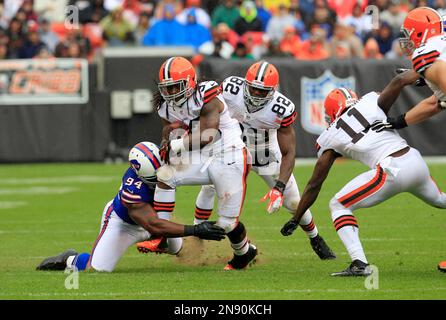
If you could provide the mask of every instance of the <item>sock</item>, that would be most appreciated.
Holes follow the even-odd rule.
[[[194,225],[200,224],[201,223],[205,221],[208,221],[212,213],[212,208],[210,209],[203,209],[197,206],[195,208],[194,221]]]
[[[168,249],[167,253],[174,255],[178,254],[182,247],[183,243],[183,238],[179,237],[181,238],[168,238],[167,241],[168,245]]]
[[[249,248],[249,242],[247,236],[246,230],[243,224],[244,223],[239,222],[237,225],[231,232],[227,233],[227,235],[229,239],[235,255],[243,255],[247,253]]]
[[[232,243],[231,241],[231,246],[233,249],[235,255],[243,255],[247,253],[249,248],[249,242],[247,236],[245,236],[243,240],[241,242],[237,243]]]
[[[300,221],[300,225],[302,229],[307,235],[309,238],[313,238],[317,236],[318,234],[318,230],[314,222],[311,212],[309,210],[305,212],[305,213]]]
[[[155,190],[154,199],[154,208],[157,212],[159,218],[169,220],[173,211],[175,206],[175,197],[176,189],[162,189],[157,186]]]
[[[82,271],[86,269],[87,264],[90,257],[90,254],[88,253],[80,253],[82,254],[75,255],[68,257],[66,264],[67,264],[67,268],[71,268],[74,266],[76,267],[78,271]]]
[[[365,263],[368,263],[361,243],[359,237],[359,227],[355,218],[351,211],[347,210],[340,210],[332,212],[332,217],[335,228],[339,236],[347,250],[352,260],[360,260]]]
[[[194,220],[194,224],[196,225],[208,220],[210,218],[214,204],[215,189],[212,185],[208,185],[202,187],[197,197],[196,202]]]

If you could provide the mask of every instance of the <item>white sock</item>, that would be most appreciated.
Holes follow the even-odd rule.
[[[347,250],[352,260],[360,260],[365,263],[368,263],[367,259],[364,252],[362,245],[359,238],[359,228],[356,219],[352,213],[348,210],[340,210],[332,213],[333,222],[336,230],[339,236]]]
[[[245,238],[240,242],[236,244],[235,244],[231,242],[231,247],[233,248],[235,256],[236,255],[243,255],[247,253],[249,248],[249,242],[247,236],[245,236]]]
[[[308,209],[302,217],[299,223],[302,229],[307,235],[309,238],[313,238],[317,236],[318,234],[318,230],[314,222],[311,212]]]

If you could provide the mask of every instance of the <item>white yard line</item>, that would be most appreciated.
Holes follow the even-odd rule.
[[[20,201],[0,201],[0,209],[10,209],[19,207],[24,206],[28,204],[28,202]]]
[[[62,176],[58,177],[51,177],[29,178],[12,178],[0,179],[0,185],[24,185],[41,184],[45,185],[50,184],[56,184],[79,183],[108,183],[114,181],[119,181],[119,176]]]
[[[0,196],[7,195],[24,195],[45,194],[49,194],[54,195],[70,193],[78,190],[78,188],[68,187],[31,187],[29,188],[25,188],[9,189],[1,188],[0,191]]]

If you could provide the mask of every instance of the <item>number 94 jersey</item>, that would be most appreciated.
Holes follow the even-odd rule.
[[[225,79],[222,84],[222,90],[223,96],[229,108],[231,117],[237,119],[241,125],[244,139],[253,159],[253,166],[267,165],[272,162],[278,162],[281,158],[280,151],[277,140],[277,129],[283,127],[287,127],[293,124],[297,115],[294,104],[282,94],[276,90],[273,97],[269,103],[261,109],[252,113],[248,113],[244,100],[244,79],[236,76],[232,76]]]
[[[348,109],[321,134],[317,140],[316,146],[318,150],[318,158],[322,155],[325,150],[333,150],[341,155],[361,162],[372,169],[385,158],[391,154],[408,146],[406,141],[394,130],[386,130],[379,133],[370,129],[370,125],[377,120],[386,120],[387,116],[378,105],[378,100],[379,94],[372,92],[365,95],[353,106]]]

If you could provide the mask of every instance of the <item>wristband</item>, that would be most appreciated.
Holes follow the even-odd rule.
[[[408,126],[406,121],[405,119],[405,115],[406,115],[405,113],[400,115],[395,119],[394,120],[394,128],[396,129],[400,129],[404,128]]]
[[[286,186],[283,182],[279,181],[277,181],[274,187],[276,189],[282,193],[282,195],[284,191]]]
[[[184,236],[193,236],[195,232],[194,233],[195,226],[191,225],[185,225],[184,228]]]
[[[171,141],[170,144],[171,150],[175,153],[173,154],[177,154],[184,149],[184,142],[183,138],[179,138],[181,139],[176,139]]]

